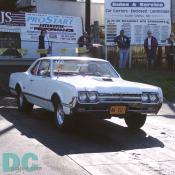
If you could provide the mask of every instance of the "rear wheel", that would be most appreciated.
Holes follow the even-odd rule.
[[[125,119],[125,123],[126,123],[129,129],[137,130],[141,128],[145,123],[147,116],[146,114],[133,113],[129,113],[124,119]]]
[[[28,113],[32,112],[33,108],[33,104],[29,103],[25,97],[22,91],[20,90],[18,90],[17,95],[17,102],[18,110],[21,112]]]

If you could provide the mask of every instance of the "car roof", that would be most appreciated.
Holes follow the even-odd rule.
[[[61,60],[59,59],[64,60],[75,60],[80,61],[78,60],[82,61],[80,60],[87,61],[96,61],[107,62],[107,61],[102,59],[96,58],[87,57],[83,57],[69,56],[48,56],[50,57],[45,57],[38,59],[41,60],[47,59],[52,60],[57,60],[57,59]]]

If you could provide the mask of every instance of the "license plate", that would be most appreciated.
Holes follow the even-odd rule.
[[[110,109],[110,114],[113,115],[124,115],[126,112],[126,106],[111,106]]]

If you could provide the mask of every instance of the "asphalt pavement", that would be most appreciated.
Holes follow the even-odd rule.
[[[98,175],[131,175],[174,175],[175,173],[175,117],[175,104],[169,103],[165,103],[157,116],[149,116],[143,128],[137,132],[132,132],[128,130],[123,120],[117,118],[113,118],[109,120],[83,120],[77,125],[77,129],[75,131],[63,132],[58,131],[54,124],[52,114],[40,108],[35,108],[30,115],[25,115],[18,112],[16,105],[16,98],[9,96],[0,97],[0,174],[15,174],[48,175],[48,174],[55,175],[75,175],[89,174]],[[15,154],[20,161],[21,168],[13,171],[4,172],[4,153],[9,155],[9,153]],[[33,163],[37,164],[39,168],[29,172],[22,167],[22,157],[27,153],[31,153],[37,156],[37,160],[29,159],[29,166],[31,167]],[[13,161],[10,159],[9,167],[13,165]]]
[[[20,175],[24,174],[35,175],[81,175],[85,174],[100,175],[175,175],[175,169],[175,104],[166,101],[157,116],[152,115],[148,116],[146,123],[138,132],[132,132],[128,130],[123,120],[117,118],[113,118],[109,120],[92,120],[84,119],[77,124],[77,128],[73,131],[65,132],[60,132],[55,126],[53,120],[53,114],[44,110],[36,107],[30,115],[27,115],[19,113],[16,106],[16,99],[10,96],[7,86],[8,86],[9,70],[0,72],[0,175]],[[30,168],[36,165],[36,167],[30,170],[25,168],[26,166],[26,155],[30,154],[36,157],[28,157],[27,162],[28,167]],[[15,164],[18,165],[15,169]]]

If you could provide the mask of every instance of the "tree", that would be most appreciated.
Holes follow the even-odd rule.
[[[0,10],[7,11],[13,11],[11,12],[16,11],[17,11],[17,4],[16,6],[17,0],[0,0]]]

